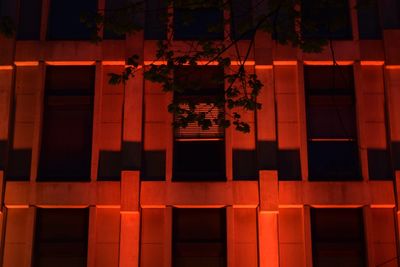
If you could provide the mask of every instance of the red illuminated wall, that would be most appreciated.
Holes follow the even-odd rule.
[[[98,44],[82,41],[46,41],[46,26],[41,27],[40,40],[28,41],[0,38],[0,149],[5,163],[14,155],[15,167],[5,164],[0,169],[2,211],[0,215],[1,267],[28,267],[35,260],[38,209],[88,209],[87,230],[87,266],[110,267],[171,267],[174,260],[174,210],[178,208],[193,209],[224,209],[226,236],[226,267],[312,266],[315,253],[313,217],[316,209],[359,209],[362,219],[363,244],[366,266],[397,266],[398,228],[398,201],[400,121],[400,29],[387,29],[380,40],[360,40],[357,31],[357,11],[351,10],[353,40],[333,41],[337,64],[353,67],[356,122],[361,179],[357,181],[309,181],[306,91],[304,80],[304,67],[332,65],[331,52],[327,49],[317,54],[308,54],[292,47],[279,45],[263,32],[257,33],[254,48],[245,68],[256,73],[264,85],[259,101],[264,107],[256,114],[245,114],[251,123],[252,133],[244,134],[229,128],[224,132],[226,181],[214,182],[173,182],[174,135],[171,126],[173,118],[166,110],[173,96],[162,91],[160,86],[143,79],[142,72],[154,58],[157,41],[145,40],[141,31],[122,40],[106,40]],[[87,181],[40,181],[38,174],[43,137],[46,87],[46,72],[50,66],[91,66],[94,70],[93,120],[90,173]],[[236,179],[234,161],[237,151],[258,151],[257,160],[266,163],[256,170],[259,177],[250,181]],[[123,70],[126,56],[135,53],[141,56],[139,73],[125,85],[113,86],[108,83],[108,73]],[[392,151],[392,177],[372,179],[370,169],[373,158],[369,152],[375,150]],[[294,166],[276,164],[267,168],[271,155],[297,166],[298,172],[293,179],[282,174]],[[147,157],[156,163],[148,169],[161,179],[145,179],[140,165]],[[120,164],[119,168],[110,171],[108,164],[114,160]],[[239,41],[239,49],[246,50],[249,41]],[[271,144],[273,153],[260,149]],[[174,40],[174,45],[185,47],[184,42]],[[43,12],[48,12],[48,1],[44,1]],[[105,6],[105,0],[99,0],[99,9]],[[289,156],[294,154],[298,159],[295,163]],[[41,22],[46,25],[45,14]],[[13,169],[15,176],[8,175]]]

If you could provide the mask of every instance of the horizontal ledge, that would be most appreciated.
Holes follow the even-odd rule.
[[[317,61],[312,61],[306,60],[302,62],[304,63],[304,65],[317,65],[331,66],[335,65],[336,64],[339,65],[344,66],[349,65],[353,65],[354,63],[354,61],[344,61],[338,60],[340,61],[335,61],[335,63],[331,60]]]
[[[15,61],[14,64],[19,67],[26,66],[39,66],[39,61]]]
[[[45,61],[46,66],[47,65],[54,66],[88,66],[95,65],[96,61]]]

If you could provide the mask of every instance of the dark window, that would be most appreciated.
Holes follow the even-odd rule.
[[[308,151],[309,161],[309,176],[310,180],[355,180],[360,179],[356,122],[354,89],[353,82],[353,71],[352,66],[323,66],[313,67],[304,67],[307,102]]]
[[[89,180],[90,176],[91,156],[93,105],[94,77],[94,67],[89,67],[65,66],[63,67],[48,67],[46,73],[45,98],[44,103],[43,126],[41,144],[39,168],[39,175],[38,179],[43,181],[54,180],[72,181],[75,180]]]
[[[86,267],[87,263],[88,224],[88,209],[37,209],[35,240],[34,246],[33,265],[35,267]]]
[[[19,20],[17,34],[17,38],[20,40],[36,40],[40,39],[40,28],[41,22],[42,4],[42,0],[20,0],[20,7]]]
[[[18,2],[15,0],[0,0],[0,23],[4,24],[2,25],[1,26],[2,30],[5,30],[7,34],[13,34],[10,31],[14,30],[15,24],[17,20],[17,6]],[[12,26],[11,28],[8,26]]]
[[[359,39],[381,39],[382,33],[379,12],[379,8],[377,0],[358,0],[358,5],[357,9],[358,17]]]
[[[166,39],[167,29],[167,1],[163,0],[146,0],[146,8],[145,21],[144,38],[147,40],[162,40]]]
[[[270,3],[272,5],[267,8],[268,14],[272,14],[270,17],[269,22],[271,30],[271,37],[281,43],[285,43],[289,40],[293,39],[297,34],[295,30],[295,17],[298,11],[296,11],[292,1],[282,1],[283,5],[281,2]]]
[[[223,21],[223,10],[220,6],[221,2],[218,0],[206,1],[204,6],[197,6],[189,1],[180,0],[178,1],[174,1],[173,24],[174,28],[174,39],[185,40],[211,40],[222,39],[224,38]]]
[[[351,21],[350,18],[349,5],[347,0],[324,1],[316,0],[302,0],[301,4],[302,26],[302,33],[305,38],[315,38],[338,39],[352,39]]]
[[[213,181],[226,179],[225,168],[225,152],[224,129],[214,125],[207,130],[202,130],[199,125],[195,122],[190,124],[185,128],[177,128],[174,133],[175,138],[174,153],[174,170],[173,179],[183,181]],[[211,103],[224,94],[223,79],[223,69],[216,67],[200,67],[196,68],[186,67],[175,72],[176,85],[186,87],[185,94],[180,94],[176,93],[174,97],[180,102],[184,101],[194,104],[196,108],[196,112],[203,112],[207,113],[206,118],[213,119],[217,118],[219,113],[222,112],[221,108],[216,106],[213,107]]]
[[[231,23],[232,38],[236,40],[239,39],[251,39],[255,33],[252,31],[253,24],[252,15],[252,1],[232,0],[231,7],[231,15],[232,25]]]
[[[313,258],[313,267],[331,267],[335,266],[352,267],[360,267],[365,266],[365,246],[364,239],[363,218],[362,209],[311,209],[312,242]]]
[[[90,13],[93,14],[97,11],[97,0],[52,0],[50,4],[47,38],[50,40],[86,40],[93,37],[93,28],[90,28],[81,22],[81,15]]]
[[[188,266],[195,267],[202,267],[207,266],[218,267],[222,267],[226,266],[226,213],[225,209],[173,209],[173,267],[184,267]]]
[[[128,0],[106,0],[105,5],[105,17],[109,19],[111,23],[112,22],[113,22],[114,17],[118,19],[118,13],[123,12],[123,8],[126,7],[127,1]],[[119,33],[114,30],[115,29],[110,29],[110,27],[106,26],[104,30],[104,34],[103,35],[104,39],[125,39],[125,34]]]
[[[379,4],[382,20],[382,22],[384,29],[396,29],[400,28],[400,1],[396,0],[379,0],[378,4]]]

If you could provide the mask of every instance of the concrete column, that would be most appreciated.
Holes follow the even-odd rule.
[[[389,114],[388,118],[389,120],[389,124],[391,144],[392,160],[393,166],[395,170],[400,170],[400,64],[395,66],[385,66],[386,95],[388,108],[387,109]]]
[[[259,66],[255,66],[255,72],[258,77],[264,86],[257,99],[262,105],[262,109],[257,111],[256,119],[257,127],[257,138],[258,164],[260,169],[276,169],[277,161],[277,147],[276,124],[276,116],[275,95],[272,65],[261,65]]]
[[[6,207],[5,209],[4,202],[4,193],[5,185],[4,176],[4,172],[2,171],[0,171],[0,263],[4,262],[3,261],[3,255],[5,231]]]
[[[45,63],[40,61],[37,71],[37,75],[40,77],[38,82],[38,86],[36,92],[36,109],[34,115],[33,135],[32,146],[32,154],[30,174],[30,181],[36,181],[38,170],[39,165],[41,137],[42,131],[43,117],[45,86]]]
[[[311,227],[310,208],[310,206],[304,206],[303,209],[303,215],[304,229],[303,227],[304,233],[304,238],[305,244],[304,242],[305,262],[305,266],[310,267],[312,267],[312,261],[313,263],[312,256],[312,244]]]
[[[103,67],[100,62],[96,62],[95,73],[94,99],[93,116],[92,149],[91,166],[90,181],[96,181],[98,176],[99,151],[99,144],[100,122],[100,113],[102,105],[102,101]]]
[[[260,203],[258,213],[258,219],[259,259],[259,267],[279,267],[279,248],[278,225],[278,180],[276,171],[260,171],[259,189],[260,195]]]
[[[274,66],[276,107],[277,115],[277,126],[279,158],[280,163],[288,168],[281,169],[282,173],[279,174],[280,177],[288,179],[297,179],[305,175],[302,173],[301,162],[307,163],[307,161],[304,154],[300,154],[300,138],[301,130],[299,120],[299,106],[303,103],[299,96],[299,67],[296,61],[292,62],[280,63]]]
[[[363,89],[362,78],[361,74],[362,70],[359,62],[355,62],[353,66],[354,70],[353,69],[354,73],[355,99],[357,99],[355,108],[357,119],[356,124],[357,122],[358,134],[358,141],[360,160],[361,175],[364,180],[369,180],[368,165],[367,151],[366,147],[367,139],[366,133],[367,133],[364,121],[365,121],[365,113],[366,109],[365,109],[363,101],[362,102],[363,96]]]
[[[369,267],[373,267],[377,265],[375,265],[374,246],[374,234],[371,215],[371,210],[370,206],[364,206],[363,208],[364,224],[364,233],[366,246],[367,264]]]
[[[120,251],[119,256],[120,258],[119,267],[139,267],[139,261],[140,219],[139,202],[139,190],[140,183],[138,171],[123,171],[121,179],[121,218],[120,241]]]
[[[87,265],[88,267],[92,267],[96,266],[95,261],[96,263],[96,225],[97,227],[96,220],[96,207],[91,206],[93,207],[89,207],[89,213],[88,234],[88,244],[87,261]]]
[[[4,249],[3,267],[30,267],[32,263],[32,258],[35,223],[35,208],[31,207],[32,208],[18,208],[8,209],[7,214]]]
[[[279,227],[279,249],[280,267],[290,267],[294,266],[298,267],[302,267],[306,266],[305,257],[304,235],[304,231],[303,210],[301,206],[299,207],[290,207],[280,208],[279,211],[278,221]]]
[[[122,130],[122,141],[123,169],[136,170],[140,168],[142,148],[141,144],[142,140],[143,96],[143,69],[138,69],[135,74],[135,77],[128,80],[125,85],[124,98],[123,123]],[[133,42],[139,42],[138,40]]]
[[[234,224],[234,213],[233,209],[235,209],[231,206],[226,208],[226,217],[227,237],[227,266],[232,267],[230,266],[235,266],[235,262],[236,258],[235,256],[234,241],[235,225]]]
[[[0,122],[1,120],[0,127],[0,169],[4,169],[6,162],[7,155],[8,151],[9,127],[10,121],[10,115],[12,99],[12,93],[14,74],[14,68],[11,66],[0,66]],[[0,46],[1,48],[1,41]]]

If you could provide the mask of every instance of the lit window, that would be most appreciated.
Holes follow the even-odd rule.
[[[306,66],[304,71],[305,75],[305,83],[307,99],[308,152],[309,160],[309,180],[356,180],[360,179],[357,135],[354,92],[353,83],[353,71],[352,66],[317,66],[319,67]]]
[[[177,128],[174,132],[174,170],[173,179],[185,181],[226,180],[225,169],[225,152],[224,129],[213,124],[209,129],[203,130],[196,121],[188,124],[186,128]],[[176,83],[187,88],[183,94],[176,93],[174,97],[180,102],[185,102],[190,103],[195,106],[196,113],[204,112],[206,118],[213,120],[218,118],[223,109],[214,104],[217,98],[222,97],[224,93],[223,76],[223,70],[218,67],[204,67],[192,68],[188,67],[180,70],[175,73]],[[175,121],[179,122],[179,117],[175,115]],[[180,106],[184,108],[190,104]]]
[[[312,243],[313,259],[313,267],[320,267],[337,266],[348,267],[360,267],[365,266],[365,248],[362,209],[313,209],[311,211]]]
[[[67,66],[65,67],[48,67],[46,73],[45,97],[44,102],[43,127],[42,132],[39,168],[38,179],[43,181],[54,180],[63,180],[67,181],[80,180],[89,180],[90,176],[91,157],[93,106],[94,78],[94,67],[85,67]]]
[[[34,248],[33,263],[33,267],[72,267],[87,267],[87,261],[88,226],[88,209],[41,209],[37,209],[36,220],[36,227]]]
[[[188,266],[195,267],[202,267],[206,266],[219,267],[226,267],[226,213],[225,209],[182,209],[178,208],[173,210],[173,267],[184,267]]]

